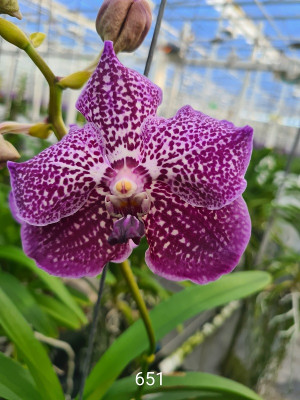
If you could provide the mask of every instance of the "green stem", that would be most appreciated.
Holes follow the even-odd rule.
[[[145,357],[144,355],[144,360],[143,358],[141,366],[141,370],[143,377],[143,384],[140,386],[138,388],[136,392],[135,400],[142,400],[142,396],[146,381],[147,374],[149,367],[150,363],[155,360],[151,360],[150,357],[152,356]]]
[[[155,358],[155,348],[156,346],[155,337],[148,311],[133,274],[128,260],[127,260],[120,264],[123,275],[130,289],[138,308],[145,327],[148,335],[150,345],[148,355],[144,355],[141,368],[144,379],[144,384],[141,386],[139,386],[136,395],[136,400],[141,400],[141,398],[143,391],[149,366],[153,362]]]
[[[49,107],[48,111],[49,115],[49,123],[51,123],[55,134],[58,139],[62,139],[62,137],[66,135],[67,131],[62,117],[62,88],[55,84],[53,85],[49,85],[50,94],[49,99]]]
[[[47,64],[30,43],[24,50],[32,60],[39,69],[44,76],[48,83],[49,87],[49,123],[51,123],[54,132],[59,141],[62,137],[66,135],[67,131],[62,116],[62,89],[57,84],[57,79],[53,72]]]
[[[155,337],[148,311],[143,298],[139,290],[138,286],[136,282],[133,274],[128,260],[127,260],[120,264],[121,270],[133,296],[139,310],[141,317],[143,321],[148,335],[150,347],[149,345],[149,351],[148,355],[151,357],[155,352],[156,343],[155,342]]]
[[[24,50],[32,60],[42,73],[50,86],[55,84],[55,76],[51,69],[31,44],[29,44]]]

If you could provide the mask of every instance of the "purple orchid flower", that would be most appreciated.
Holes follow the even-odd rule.
[[[78,100],[77,107],[89,122],[81,128],[72,125],[70,131],[60,142],[50,147],[29,161],[22,163],[9,163],[12,187],[11,206],[16,218],[22,225],[21,235],[25,253],[36,261],[37,265],[53,275],[75,277],[99,275],[107,261],[122,262],[128,257],[141,238],[145,234],[149,244],[145,257],[147,265],[155,273],[172,280],[189,280],[202,284],[214,280],[233,269],[237,264],[249,240],[251,224],[246,204],[241,196],[246,186],[244,175],[250,159],[252,147],[252,127],[238,128],[226,121],[219,121],[194,110],[189,106],[182,107],[172,119],[157,118],[156,111],[162,99],[161,90],[145,77],[121,64],[114,53],[112,42],[105,42],[104,51],[98,66]]]

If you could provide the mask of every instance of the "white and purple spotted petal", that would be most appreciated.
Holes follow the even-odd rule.
[[[104,205],[104,197],[95,190],[90,194],[89,198],[82,208],[74,214],[61,220],[54,224],[50,224],[46,226],[35,226],[24,223],[21,230],[22,240],[24,252],[30,257],[34,259],[39,267],[45,270],[50,274],[63,277],[71,277],[94,276],[100,273],[107,262],[111,261],[116,262],[121,262],[130,256],[133,246],[130,241],[126,244],[119,244],[112,246],[108,243],[108,238],[113,228],[113,219],[108,215]]]
[[[222,275],[231,272],[237,264],[249,241],[251,232],[251,223],[246,204],[241,196],[230,204],[218,210],[209,210],[203,207],[193,207],[170,192],[168,185],[156,181],[150,190],[153,206],[148,214],[144,218],[146,235],[149,245],[145,259],[147,264],[153,272],[171,280],[190,280],[199,284],[204,284],[217,279]]]
[[[103,54],[97,67],[80,96],[75,107],[86,117],[87,121],[95,123],[103,133],[104,144],[107,152],[107,156],[113,166],[119,167],[119,163],[113,164],[116,161],[123,161],[126,157],[137,161],[139,156],[141,140],[140,139],[140,131],[141,125],[145,118],[151,115],[155,115],[157,108],[161,102],[162,98],[162,94],[160,89],[148,79],[137,72],[127,68],[120,63],[114,52],[112,42],[106,40],[104,47]]]
[[[92,189],[96,186],[103,191],[108,190],[105,186],[107,179],[115,174],[104,158],[101,137],[96,127],[88,124],[81,128],[72,125],[69,133],[58,143],[48,148],[32,159],[23,163],[9,163],[8,167],[10,172],[12,189],[14,194],[17,218],[33,225],[45,225],[56,222],[63,218],[76,212],[86,201]]]
[[[173,118],[167,119],[150,116],[144,123],[142,128],[143,146],[143,155],[141,166],[137,167],[136,172],[143,174],[150,173],[152,179],[165,182],[170,185],[172,192],[176,194],[191,205],[205,207],[211,209],[218,209],[228,204],[240,196],[246,187],[244,175],[250,159],[252,148],[252,128],[248,126],[238,128],[226,121],[219,121],[193,109],[189,106],[184,106]]]

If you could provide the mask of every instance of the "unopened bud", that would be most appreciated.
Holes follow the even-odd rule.
[[[15,17],[19,19],[22,19],[22,15],[20,12],[18,2],[17,0],[1,0],[0,9],[0,13],[3,14],[7,14],[11,16]]]
[[[28,134],[29,129],[32,125],[33,124],[28,124],[20,123],[12,121],[7,121],[0,123],[0,134],[12,133],[15,134]]]
[[[98,13],[96,21],[96,29],[103,41],[109,40],[114,43],[114,49],[116,53],[123,51],[127,52],[131,52],[138,48],[143,41],[151,26],[152,16],[151,9],[148,0],[104,0],[104,1]]]
[[[20,48],[24,50],[30,43],[29,39],[28,38],[21,29],[19,29],[16,25],[9,21],[2,18],[0,18],[0,36],[1,36],[7,41]]]
[[[6,141],[2,135],[0,135],[0,169],[4,168],[6,164],[7,161],[14,161],[19,158],[20,158],[20,155],[13,145],[10,142]]]
[[[45,123],[29,124],[19,123],[12,121],[6,121],[2,123],[0,123],[0,134],[4,135],[8,133],[13,134],[24,134],[36,137],[41,139],[45,139],[50,135],[52,130],[51,128],[51,124]]]
[[[48,138],[52,131],[51,126],[51,124],[43,123],[38,123],[34,125],[32,125],[29,129],[28,134],[31,136],[36,137],[41,139],[45,139]]]
[[[87,81],[90,77],[91,76],[91,72],[87,71],[80,71],[73,73],[59,80],[58,85],[62,87],[63,88],[80,89]]]

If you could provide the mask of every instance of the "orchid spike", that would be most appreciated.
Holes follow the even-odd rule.
[[[38,266],[54,275],[76,277],[98,275],[108,261],[120,262],[126,259],[145,233],[149,246],[145,258],[150,270],[171,280],[189,280],[202,284],[214,280],[233,269],[237,264],[250,238],[250,220],[246,204],[241,196],[246,186],[244,175],[250,159],[252,147],[252,127],[238,128],[226,121],[218,121],[187,106],[181,108],[173,118],[166,119],[155,116],[162,97],[161,90],[145,77],[121,64],[114,53],[112,42],[107,41],[99,64],[79,98],[77,108],[86,117],[87,123],[84,127],[71,126],[69,134],[59,142],[25,163],[9,163],[12,184],[11,207],[16,218],[22,225],[22,240],[25,253],[36,261]]]

